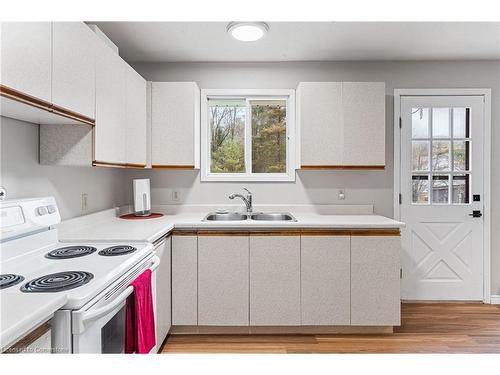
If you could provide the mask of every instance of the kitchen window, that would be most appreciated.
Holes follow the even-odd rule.
[[[202,171],[202,181],[294,181],[295,177],[294,90],[225,90],[216,89],[212,90],[202,90],[202,119],[201,123],[202,147],[201,167]]]

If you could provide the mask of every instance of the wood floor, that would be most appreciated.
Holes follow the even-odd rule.
[[[500,353],[500,305],[487,305],[472,303],[404,303],[402,307],[402,326],[395,328],[394,334],[378,335],[178,335],[170,336],[163,347],[162,353]]]

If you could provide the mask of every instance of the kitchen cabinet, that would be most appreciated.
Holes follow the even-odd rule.
[[[400,236],[358,236],[352,235],[351,240],[351,325],[364,325],[368,326],[385,325],[400,325]]]
[[[172,238],[172,325],[198,325],[197,310],[197,289],[198,283],[197,279],[198,273],[197,269],[198,265],[197,246],[198,239],[196,234],[192,235],[174,235]]]
[[[40,100],[50,103],[52,99],[51,85],[52,75],[52,26],[51,22],[1,22],[1,65],[0,80],[1,84],[8,87]]]
[[[300,146],[300,163],[302,169],[383,169],[385,165],[385,84],[381,82],[301,82],[298,87],[297,94],[297,117],[299,122]]]
[[[170,236],[160,241],[155,247],[156,256],[160,257],[160,264],[156,272],[156,327],[157,349],[159,349],[166,337],[171,327],[171,253],[172,245],[171,236]]]
[[[276,326],[283,325],[287,326],[300,325],[301,321],[300,302],[300,235],[250,235],[250,326],[264,326],[269,325]]]
[[[199,235],[198,240],[198,324],[208,326],[212,325],[219,326],[249,326],[249,235],[235,236],[231,235],[217,236],[207,236]]]
[[[302,325],[350,325],[350,236],[337,235],[302,235],[301,240],[301,287]]]
[[[126,116],[126,163],[131,166],[145,167],[147,162],[146,158],[147,150],[147,122],[146,85],[146,80],[131,67],[126,65],[126,106],[125,110]]]
[[[96,119],[94,147],[94,159],[96,164],[115,164],[122,165],[126,164],[126,92],[126,63],[109,47],[102,42],[96,44]]]
[[[96,36],[84,22],[54,22],[52,34],[52,102],[57,105],[95,120],[96,72]]]
[[[196,83],[192,82],[152,82],[151,89],[151,162],[153,168],[178,169],[199,169],[200,137],[200,91]]]

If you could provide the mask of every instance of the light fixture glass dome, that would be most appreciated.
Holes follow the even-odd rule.
[[[227,32],[231,34],[234,38],[240,41],[250,42],[251,41],[256,41],[262,38],[269,29],[269,27],[266,23],[262,22],[230,22],[227,27]]]

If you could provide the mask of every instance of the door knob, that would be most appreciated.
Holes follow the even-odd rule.
[[[482,214],[480,210],[472,210],[474,211],[470,214],[468,215],[473,217],[476,218],[482,217]]]

